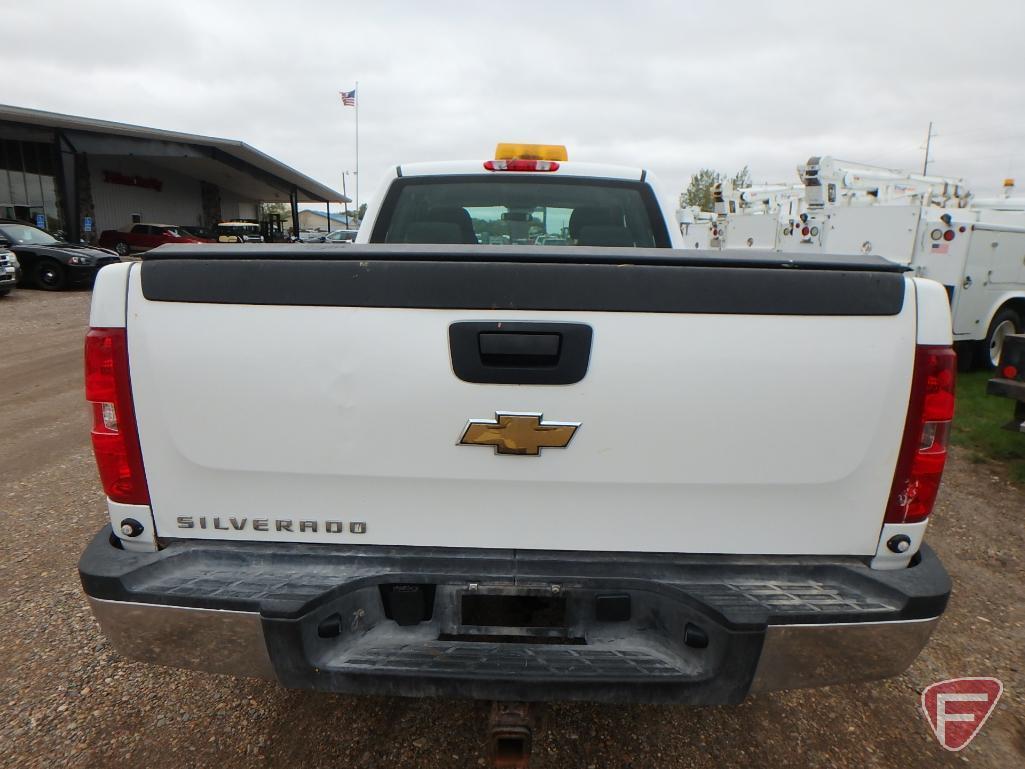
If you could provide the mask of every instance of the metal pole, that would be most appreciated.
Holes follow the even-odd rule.
[[[349,216],[349,202],[346,189],[346,176],[348,175],[348,171],[343,171],[342,176],[343,188],[344,208],[346,219],[346,227],[350,227]]]
[[[356,215],[360,216],[360,81],[356,80],[356,97]]]
[[[931,143],[933,122],[930,120],[928,131],[926,148],[925,149],[925,156],[922,175],[928,175],[928,171],[930,148]]]
[[[294,237],[298,240],[299,238],[300,228],[298,206],[298,192],[297,188],[294,188],[289,194],[290,199],[291,215],[293,226],[292,226]]]
[[[331,222],[330,205],[330,201],[325,201],[326,205],[327,231],[329,234],[331,231]]]

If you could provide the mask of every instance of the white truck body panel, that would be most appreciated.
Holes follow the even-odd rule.
[[[138,424],[158,536],[404,545],[714,553],[875,554],[907,407],[916,332],[915,283],[909,277],[903,312],[891,317],[839,317],[530,312],[226,305],[147,301],[134,269],[128,291],[129,353]],[[575,386],[470,385],[456,378],[450,365],[447,330],[453,320],[578,320],[594,327],[589,374]],[[571,449],[545,449],[541,457],[497,456],[487,447],[455,445],[468,419],[492,418],[496,411],[542,412],[548,420],[581,422]],[[366,534],[328,534],[325,521],[364,522]],[[277,518],[317,522],[316,531],[274,531]],[[253,521],[267,519],[269,531],[253,529]],[[179,528],[182,516],[192,519],[193,528]]]
[[[725,233],[725,238],[720,238],[724,248],[742,250],[750,249],[771,250],[776,248],[777,240],[777,234],[779,226],[777,216],[772,213],[753,214],[739,213],[735,215],[727,215],[718,222],[719,226]]]
[[[675,211],[675,221],[681,236],[681,247],[685,249],[705,250],[710,249],[715,215],[707,212],[702,212],[695,206],[687,206],[681,197],[681,207]]]
[[[126,315],[125,310],[128,276],[133,265],[129,261],[103,267],[98,273],[94,285],[90,311],[89,326],[95,328],[120,328],[126,326]]]
[[[402,176],[428,176],[432,177],[456,175],[477,175],[493,177],[507,173],[515,173],[519,175],[533,175],[546,178],[561,176],[570,176],[586,178],[627,180],[634,181],[641,179],[643,171],[639,168],[614,165],[571,161],[559,161],[558,171],[528,172],[497,172],[485,170],[483,166],[483,160],[474,160],[463,160],[409,163],[400,165]]]
[[[1025,300],[1025,214],[1017,212],[978,211],[968,208],[954,209],[898,204],[865,206],[830,206],[809,212],[806,225],[819,229],[817,236],[802,236],[800,221],[795,225],[791,234],[781,236],[781,250],[796,253],[818,253],[842,256],[861,253],[872,254],[912,267],[915,273],[949,287],[953,296],[952,325],[955,341],[985,340],[994,316],[1008,301]],[[935,229],[955,231],[953,240],[934,240],[930,235]],[[945,215],[951,219],[949,225],[942,220]]]

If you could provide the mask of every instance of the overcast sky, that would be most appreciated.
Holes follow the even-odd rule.
[[[339,190],[344,169],[355,170],[354,110],[342,106],[337,92],[360,83],[360,195],[365,201],[388,164],[411,161],[490,157],[497,140],[565,143],[572,159],[645,166],[659,176],[667,193],[678,193],[701,166],[731,172],[748,164],[756,181],[796,181],[795,166],[812,155],[829,154],[851,160],[920,170],[928,122],[935,121],[932,172],[966,177],[978,194],[995,194],[1005,176],[1018,177],[1020,193],[1025,185],[1025,2],[908,2],[600,2],[280,2],[10,2],[4,8],[2,103],[242,140]]]

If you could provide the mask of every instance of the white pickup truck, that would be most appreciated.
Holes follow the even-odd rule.
[[[363,693],[462,696],[487,699],[737,703],[751,692],[879,678],[900,673],[916,658],[945,608],[951,582],[923,537],[943,470],[955,387],[949,306],[944,288],[874,256],[830,257],[672,250],[674,232],[644,172],[514,156],[481,162],[396,167],[352,245],[167,246],[98,273],[86,346],[86,391],[94,413],[93,441],[112,523],[91,542],[79,562],[82,584],[101,627],[120,653],[149,662],[274,679],[287,687]]]

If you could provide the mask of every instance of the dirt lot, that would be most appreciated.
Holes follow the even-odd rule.
[[[0,582],[1,586],[0,767],[249,767],[482,767],[486,710],[485,704],[462,701],[356,698],[287,691],[269,683],[156,668],[121,659],[102,638],[82,598],[75,568],[80,552],[106,518],[88,442],[80,369],[81,343],[88,312],[89,292],[50,294],[22,290],[0,301]],[[1025,494],[1009,485],[998,465],[970,464],[964,455],[954,454],[929,537],[953,576],[956,593],[935,638],[907,674],[886,682],[756,697],[735,708],[621,707],[575,704],[551,706],[535,754],[535,767],[617,767],[778,766],[923,767],[967,765],[1004,768],[1025,765]],[[918,709],[919,691],[933,681],[964,675],[997,676],[1006,684],[1003,700],[977,740],[960,754],[945,753],[936,743]]]

